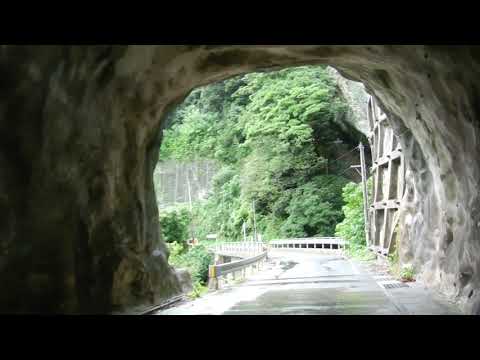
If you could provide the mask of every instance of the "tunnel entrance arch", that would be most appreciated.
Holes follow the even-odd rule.
[[[169,107],[183,99],[192,88],[258,69],[318,64],[330,64],[348,78],[363,82],[385,112],[394,133],[398,134],[404,155],[406,195],[400,209],[399,230],[402,245],[401,258],[413,263],[428,284],[459,300],[468,312],[480,312],[480,204],[479,126],[480,110],[478,106],[480,57],[477,46],[305,45],[216,45],[16,46],[6,45],[0,50],[0,69],[4,74],[0,129],[3,140],[1,147],[0,209],[5,209],[1,227],[0,281],[6,288],[0,295],[0,307],[8,312],[36,310],[42,311],[78,312],[85,308],[105,312],[114,307],[125,308],[172,295],[179,289],[175,276],[166,264],[167,251],[158,237],[158,218],[152,181],[165,113]],[[102,299],[100,307],[93,299]]]

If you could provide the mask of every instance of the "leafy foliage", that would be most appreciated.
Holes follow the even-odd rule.
[[[204,202],[195,204],[193,213],[196,236],[201,239],[208,233],[218,233],[221,240],[233,241],[241,239],[243,222],[247,224],[250,234],[253,228],[253,202],[255,207],[258,230],[268,239],[287,236],[333,236],[336,224],[343,220],[341,188],[349,181],[341,175],[350,165],[349,160],[331,161],[357,145],[362,136],[351,126],[342,120],[347,107],[338,93],[335,83],[324,67],[311,67],[305,66],[272,72],[248,74],[194,90],[182,105],[172,112],[167,120],[172,126],[164,132],[164,138],[159,159],[176,159],[180,161],[197,158],[213,159],[220,164],[220,170],[215,177],[212,195]]]
[[[343,207],[344,216],[345,216],[344,220],[336,226],[336,236],[340,237],[349,242],[349,247],[348,251],[351,256],[363,260],[371,260],[376,257],[366,248],[365,225],[363,202],[362,184],[348,183],[343,190],[343,197],[345,204]],[[367,182],[367,188],[369,192],[369,199],[371,199],[372,179]]]
[[[184,268],[188,270],[192,277],[192,281],[194,285],[206,285],[208,278],[208,271],[209,267],[213,262],[213,254],[209,252],[205,246],[201,245],[196,246],[188,250],[184,250],[181,244],[175,243],[168,244],[170,252],[170,257],[169,261],[171,265],[180,268]]]
[[[409,282],[415,281],[415,276],[416,276],[414,268],[412,265],[407,265],[403,266],[401,271],[400,273],[400,277],[402,281]]]
[[[335,227],[338,221],[343,215],[341,210],[342,204],[340,194],[343,186],[347,181],[346,179],[332,175],[328,176],[324,175],[315,178],[310,182],[300,187],[291,192],[291,198],[286,209],[288,216],[281,228],[281,237],[290,237],[334,236],[335,231]]]
[[[187,209],[183,208],[179,208],[168,211],[166,211],[160,214],[160,227],[161,233],[163,238],[166,243],[175,243],[180,244],[184,247],[186,247],[189,236],[189,226],[191,222],[191,214]]]
[[[399,255],[397,247],[394,252],[388,257],[389,261],[389,272],[395,277],[399,279],[404,282],[411,282],[415,281],[416,275],[414,267],[410,264],[401,265]]]
[[[366,246],[364,218],[362,184],[348,183],[343,190],[343,198],[345,202],[345,206],[342,208],[346,218],[336,226],[336,235],[349,242],[351,248],[357,248]]]

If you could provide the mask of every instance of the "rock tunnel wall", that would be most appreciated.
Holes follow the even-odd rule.
[[[427,283],[459,301],[466,313],[480,313],[479,170],[479,135],[480,47],[414,46],[247,46],[122,46],[4,46],[0,47],[0,248],[0,312],[106,312],[149,304],[179,293],[179,280],[167,263],[167,251],[158,233],[158,220],[152,177],[159,145],[163,116],[170,107],[179,102],[195,87],[254,70],[323,63],[332,65],[346,77],[364,83],[368,92],[376,97],[400,140],[406,162],[406,194],[401,206],[401,256],[404,261],[412,261]]]

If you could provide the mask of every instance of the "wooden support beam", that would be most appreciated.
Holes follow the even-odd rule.
[[[376,160],[374,160],[373,165],[371,169],[372,172],[376,171],[378,167],[385,166],[387,166],[389,162],[398,159],[402,157],[402,150],[398,149],[381,157]]]
[[[395,222],[398,218],[396,215],[401,203],[400,202],[403,197],[405,189],[404,178],[405,174],[404,157],[398,140],[389,125],[386,116],[377,105],[375,99],[371,97],[368,103],[368,109],[367,114],[370,127],[370,132],[368,136],[372,151],[372,165],[370,172],[374,178],[373,203],[368,210],[368,214],[370,221],[370,248],[376,253],[382,256],[387,256],[392,246],[392,239],[395,226]]]
[[[400,208],[400,201],[398,200],[386,200],[384,201],[376,202],[371,205],[370,208],[371,209],[375,211],[376,210],[392,209],[396,209]]]

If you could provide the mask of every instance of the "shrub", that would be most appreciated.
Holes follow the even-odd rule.
[[[407,265],[403,267],[400,273],[400,276],[401,280],[405,281],[410,282],[415,280],[415,273],[414,269],[412,265]]]
[[[187,251],[178,252],[179,245],[169,244],[169,248],[172,252],[170,258],[170,264],[178,268],[185,268],[190,272],[194,286],[197,284],[206,285],[208,281],[208,275],[209,265],[213,264],[214,256],[205,246],[201,245],[196,246]]]
[[[352,250],[364,247],[366,246],[363,206],[363,199],[362,186],[361,184],[349,183],[343,188],[343,198],[345,202],[343,209],[345,217],[343,221],[336,226],[336,236],[340,237],[349,242],[350,247]]]
[[[171,243],[167,243],[167,247],[170,253],[170,258],[171,262],[176,260],[173,260],[179,257],[181,254],[185,252],[186,249],[182,244],[175,242]]]
[[[181,244],[186,248],[189,235],[189,228],[191,221],[191,216],[189,211],[184,208],[167,211],[160,214],[160,231],[163,238],[166,243],[177,243]]]
[[[415,271],[413,266],[409,264],[402,266],[399,257],[398,249],[396,249],[395,252],[388,257],[389,261],[389,271],[394,277],[398,278],[403,281],[408,282],[415,281],[415,275],[416,277]]]
[[[341,210],[342,204],[342,189],[347,182],[344,178],[333,175],[325,175],[323,176],[318,176],[308,183],[294,190],[286,210],[288,217],[280,229],[282,236],[287,237],[333,236],[335,232],[335,225],[344,218]]]

